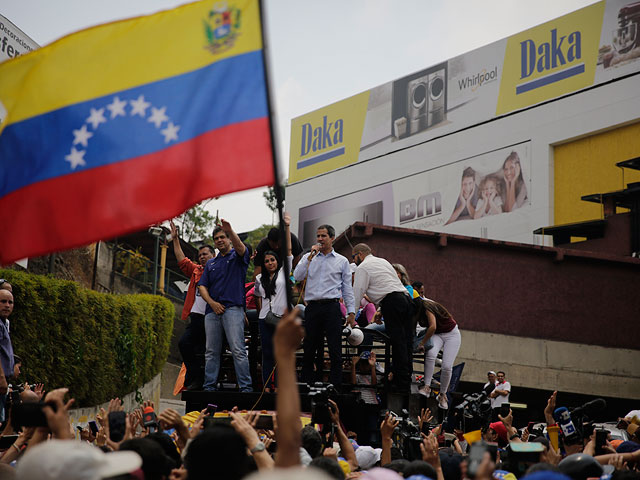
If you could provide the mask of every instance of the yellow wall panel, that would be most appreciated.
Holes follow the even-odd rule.
[[[554,150],[554,224],[557,225],[602,218],[602,209],[600,205],[580,200],[580,196],[623,189],[628,183],[640,181],[640,171],[619,168],[614,165],[618,162],[640,156],[640,122],[631,125],[580,139],[572,142],[556,146]]]

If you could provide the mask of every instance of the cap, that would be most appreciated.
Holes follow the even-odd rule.
[[[487,375],[492,374],[492,375],[496,375],[496,372],[494,371],[489,371],[488,370]]]
[[[362,352],[360,356],[360,359],[367,360],[369,359],[371,355],[371,351],[367,350],[366,350]]]
[[[625,441],[616,447],[616,453],[631,453],[636,451],[640,449],[640,444],[636,443],[632,441]]]
[[[508,437],[506,428],[503,423],[500,421],[498,422],[494,422],[489,425],[491,429],[492,429],[497,433],[499,438],[503,441],[506,442],[508,441]]]
[[[382,448],[374,448],[370,446],[360,446],[356,451],[356,456],[358,463],[362,469],[366,470],[373,467],[380,459]]]
[[[130,451],[116,451],[108,454],[93,446],[73,440],[52,440],[36,446],[26,453],[24,457],[18,464],[16,475],[16,480],[28,480],[37,478],[41,480],[53,480],[61,478],[68,480],[99,480],[132,472],[142,466],[142,459],[137,453]]]

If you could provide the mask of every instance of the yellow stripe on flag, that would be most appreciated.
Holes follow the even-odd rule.
[[[259,6],[257,0],[226,1],[229,10],[240,9],[240,27],[229,48],[213,52],[206,31],[207,22],[213,28],[209,15],[219,1],[207,0],[188,4],[174,9],[147,16],[124,20],[94,27],[66,36],[43,48],[0,65],[0,100],[9,113],[3,126],[69,105],[195,70],[220,60],[262,48]]]

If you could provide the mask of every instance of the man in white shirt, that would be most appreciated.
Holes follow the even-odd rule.
[[[487,373],[487,377],[488,381],[484,384],[483,389],[483,390],[487,395],[488,396],[492,393],[495,388],[496,382],[496,374],[494,371],[490,371]]]
[[[511,386],[509,382],[505,380],[506,374],[502,371],[497,371],[497,380],[495,388],[489,395],[491,403],[492,411],[495,421],[497,421],[500,408],[503,403],[509,403],[509,397]]]
[[[379,305],[385,322],[386,332],[390,338],[393,358],[393,379],[392,384],[398,393],[409,393],[411,384],[413,339],[415,335],[415,327],[412,321],[412,310],[411,300],[406,289],[399,279],[395,270],[387,260],[373,256],[368,245],[362,243],[355,246],[352,251],[353,260],[358,266],[355,273],[354,284],[354,292],[355,304],[358,306],[365,293],[373,303]]]

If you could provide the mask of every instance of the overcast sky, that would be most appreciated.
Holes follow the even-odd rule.
[[[265,0],[267,41],[269,49],[270,76],[274,93],[280,165],[285,175],[288,169],[289,129],[292,118],[487,44],[591,4],[595,0],[490,0],[483,2],[466,0]],[[68,33],[108,21],[151,13],[186,3],[178,0],[0,0],[0,12],[42,46]],[[272,217],[262,198],[262,188],[226,196],[210,203],[210,208],[231,221],[237,231],[251,230],[264,223],[270,223]]]

